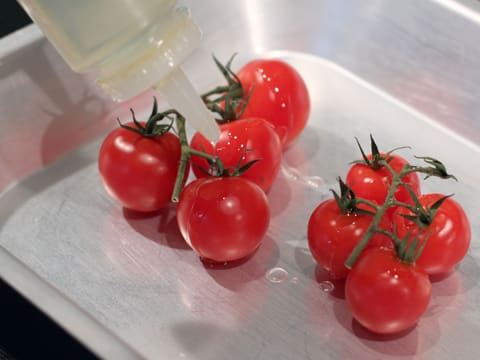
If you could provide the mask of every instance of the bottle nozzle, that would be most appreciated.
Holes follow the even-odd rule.
[[[186,123],[195,129],[212,142],[216,142],[220,135],[220,130],[212,113],[207,108],[180,67],[176,67],[171,73],[158,84],[154,87],[161,92],[165,97],[170,106],[174,108],[186,119]]]

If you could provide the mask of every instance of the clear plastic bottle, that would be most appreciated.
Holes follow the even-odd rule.
[[[21,4],[74,71],[95,73],[99,85],[103,88],[117,101],[125,100],[137,95],[149,88],[156,88],[164,95],[171,106],[175,108],[186,118],[188,123],[212,141],[217,141],[219,130],[212,115],[207,109],[179,66],[200,43],[201,34],[186,8],[176,8],[176,0],[18,0]]]

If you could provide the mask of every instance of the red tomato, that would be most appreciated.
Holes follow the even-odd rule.
[[[464,211],[458,203],[451,198],[447,198],[438,209],[431,224],[421,229],[412,221],[400,216],[400,214],[413,215],[410,211],[404,208],[398,208],[393,218],[399,238],[403,238],[410,232],[411,236],[417,235],[420,242],[427,241],[422,253],[416,262],[420,266],[430,275],[448,272],[464,258],[469,248],[471,237],[471,228],[467,217]],[[420,203],[424,209],[430,208],[435,202],[444,195],[438,194],[426,194],[419,197]]]
[[[357,197],[363,198],[374,202],[380,205],[384,203],[390,186],[392,182],[392,174],[384,167],[377,169],[365,164],[354,164],[349,170],[346,177],[346,182],[354,192]],[[417,173],[409,173],[401,180],[405,183],[409,184],[414,193],[419,197],[420,191],[420,181]],[[402,169],[408,163],[405,159],[398,155],[391,155],[386,159],[391,159],[389,164],[395,172],[399,173]],[[395,200],[411,204],[412,200],[410,195],[404,186],[398,186],[394,195]],[[393,213],[394,209],[392,208],[386,212],[390,217]],[[373,155],[366,156],[371,159]]]
[[[269,210],[268,201],[263,190],[251,181],[238,177],[209,177],[195,180],[186,186],[181,194],[177,208],[177,219],[180,230],[186,241],[200,257],[218,262],[225,262],[241,259],[251,254],[256,250],[266,233],[269,223]]]
[[[335,199],[330,199],[321,203],[313,212],[309,220],[308,227],[308,242],[310,250],[314,258],[321,267],[330,274],[333,279],[341,279],[346,277],[349,271],[344,265],[349,255],[366,232],[372,220],[372,216],[365,214],[349,213],[345,214],[340,211]],[[373,236],[368,244],[368,247],[377,247],[381,246],[392,247],[392,241],[385,235],[378,233]],[[390,224],[384,221],[381,225],[385,230],[390,230]]]
[[[221,125],[221,134],[215,146],[199,133],[195,134],[190,143],[191,148],[213,155],[217,155],[226,167],[236,167],[241,159],[240,167],[254,160],[260,160],[245,171],[241,176],[254,182],[261,187],[264,191],[268,191],[276,178],[280,169],[282,157],[282,149],[280,141],[271,124],[260,118],[248,118],[234,121]],[[199,166],[204,169],[208,169],[210,164],[202,157],[193,155],[190,160],[193,165],[193,171],[197,178],[208,176],[196,166]]]
[[[268,59],[264,60],[255,60],[250,62],[243,66],[237,74],[245,91],[245,98],[252,88],[253,90],[247,106],[240,118],[260,117],[265,119],[274,125],[284,148],[295,140],[300,134],[306,125],[310,111],[310,101],[307,88],[302,78],[294,68],[288,64],[279,60]]]
[[[181,154],[181,146],[177,136],[169,132],[153,138],[148,138],[129,130],[119,127],[111,132],[105,139],[99,153],[99,169],[102,180],[108,193],[117,200],[125,207],[133,210],[145,212],[158,210],[169,203],[176,178]],[[134,122],[125,124],[135,128]]]
[[[419,266],[400,261],[392,249],[376,248],[365,251],[356,262],[349,274],[345,286],[346,300],[354,318],[362,325],[373,332],[384,334],[398,333],[411,327],[418,321],[428,306],[431,295],[431,284],[428,276]]]

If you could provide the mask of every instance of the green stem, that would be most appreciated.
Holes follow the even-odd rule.
[[[240,100],[243,96],[243,90],[242,88],[238,88],[236,89],[230,90],[227,94],[223,95],[222,96],[217,98],[212,101],[207,101],[216,103],[227,100],[228,99],[236,99],[240,98]]]
[[[188,165],[191,154],[186,133],[185,124],[185,118],[179,115],[176,118],[177,130],[181,146],[181,156],[177,173],[177,175],[171,199],[172,203],[177,203],[179,199],[180,195],[184,182],[185,173]]]
[[[357,198],[355,199],[357,204],[363,204],[368,206],[372,208],[373,209],[379,211],[377,210],[381,207],[374,202],[370,201],[366,199],[361,198]]]
[[[393,239],[394,234],[391,232],[387,230],[380,228],[376,229],[376,232],[379,233],[380,233],[390,238],[391,239]]]
[[[355,263],[357,259],[364,249],[368,244],[373,235],[378,231],[380,222],[387,209],[391,206],[393,197],[395,193],[396,188],[400,183],[402,177],[394,175],[392,181],[392,183],[387,194],[384,205],[380,206],[374,216],[370,225],[367,230],[365,234],[356,246],[350,255],[344,265],[349,269],[351,269]]]
[[[223,111],[223,109],[217,104],[213,102],[207,102],[205,103],[207,107],[210,111],[215,112],[221,114]]]
[[[201,98],[205,101],[207,101],[207,98],[212,95],[218,94],[222,94],[228,91],[231,88],[228,86],[218,86],[213,89],[201,95]]]
[[[393,206],[402,207],[407,209],[415,213],[417,209],[415,206],[406,203],[393,200],[391,204]]]
[[[417,172],[426,174],[430,172],[432,168],[428,167],[423,167],[411,165],[409,165],[405,170],[404,174],[407,175],[407,174]]]
[[[344,265],[349,269],[351,269],[355,263],[357,259],[364,249],[368,244],[370,240],[376,232],[380,229],[378,225],[379,225],[381,220],[387,209],[393,206],[393,201],[395,192],[398,186],[402,183],[402,179],[410,169],[405,168],[397,174],[390,165],[386,161],[380,161],[381,165],[385,167],[392,175],[392,182],[389,188],[385,201],[383,205],[379,207],[377,207],[377,211],[373,217],[372,221],[365,234],[356,246],[350,255]]]
[[[217,157],[213,155],[200,151],[191,148],[189,145],[186,133],[185,123],[185,119],[181,115],[177,113],[176,122],[178,135],[181,146],[181,157],[179,162],[179,166],[175,183],[171,198],[172,203],[177,203],[178,201],[183,187],[185,174],[191,155],[195,155],[206,159],[212,162],[217,162],[219,166],[223,169],[223,165]]]
[[[211,161],[215,161],[217,160],[216,156],[194,149],[188,147],[187,151],[191,154],[189,155],[195,155],[206,159]]]

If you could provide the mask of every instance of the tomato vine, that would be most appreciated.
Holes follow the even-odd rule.
[[[351,269],[360,255],[367,245],[374,234],[378,232],[382,233],[390,237],[394,241],[395,247],[398,250],[397,255],[403,260],[407,262],[414,262],[420,255],[425,244],[419,244],[413,239],[399,239],[396,235],[394,231],[390,232],[378,226],[389,207],[403,207],[408,209],[414,213],[418,219],[431,218],[435,215],[435,211],[448,196],[444,197],[438,201],[430,209],[426,211],[419,205],[417,196],[403,180],[408,174],[415,173],[421,173],[426,175],[425,179],[431,177],[437,177],[443,179],[457,179],[453,175],[448,173],[444,164],[440,161],[431,157],[415,157],[423,160],[429,166],[420,166],[407,164],[398,172],[391,167],[388,156],[393,151],[389,151],[387,156],[379,156],[378,148],[372,136],[370,136],[372,147],[374,160],[368,163],[377,168],[386,168],[391,175],[392,180],[389,186],[387,195],[383,204],[377,204],[369,200],[356,197],[355,200],[358,204],[365,204],[374,210],[372,221],[365,234],[359,242],[345,262],[345,266],[349,269]],[[394,199],[394,194],[399,186],[404,186],[410,194],[415,205],[408,204]],[[363,157],[365,161],[369,161],[366,156],[357,139],[356,139]]]

